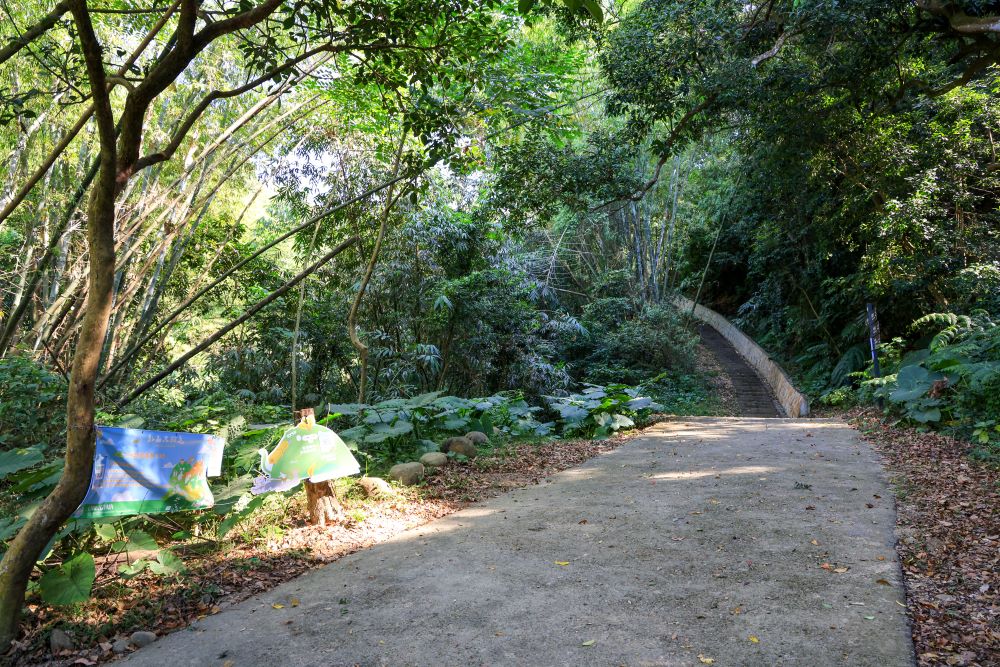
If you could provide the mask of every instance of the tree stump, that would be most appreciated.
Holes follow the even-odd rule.
[[[338,522],[341,514],[341,505],[330,482],[313,483],[305,480],[304,485],[306,490],[307,502],[311,524],[323,527],[329,524]]]

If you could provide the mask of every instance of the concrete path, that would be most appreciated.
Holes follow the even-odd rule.
[[[132,667],[411,665],[596,665],[661,666],[826,665],[896,667],[914,663],[894,549],[892,497],[873,452],[838,421],[696,418],[659,424],[621,448],[557,475],[542,485],[520,489],[411,531],[341,560],[162,639],[130,657]]]

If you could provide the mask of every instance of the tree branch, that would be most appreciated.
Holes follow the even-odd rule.
[[[4,63],[33,41],[53,27],[69,10],[69,0],[62,0],[46,15],[38,22],[26,29],[24,33],[12,41],[0,51],[0,64]]]
[[[189,360],[213,344],[233,329],[248,320],[261,310],[274,301],[339,254],[358,241],[358,237],[352,237],[335,247],[335,248],[263,299],[252,306],[241,316],[220,329],[190,350],[142,385],[131,392],[115,405],[119,409],[128,404],[143,393],[157,384],[182,366]]]

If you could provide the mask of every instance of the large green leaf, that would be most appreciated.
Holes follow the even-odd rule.
[[[128,533],[127,538],[127,543],[126,548],[130,551],[154,551],[160,549],[154,538],[144,531],[134,530]]]
[[[181,574],[186,572],[186,567],[180,558],[170,551],[165,549],[159,552],[157,556],[157,561],[149,563],[148,569],[155,574],[163,576]]]
[[[900,369],[896,379],[897,387],[889,396],[890,400],[897,403],[901,403],[919,398],[928,392],[932,385],[931,375],[927,369],[918,365],[909,365]]]
[[[4,480],[7,476],[35,465],[43,460],[43,455],[41,451],[38,447],[28,447],[30,448],[16,449],[0,453],[0,480]]]
[[[53,568],[44,574],[39,581],[40,592],[43,600],[49,604],[58,605],[67,605],[83,602],[89,599],[96,572],[94,559],[91,554],[84,552],[59,566]]]

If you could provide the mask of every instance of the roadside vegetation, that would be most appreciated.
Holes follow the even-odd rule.
[[[216,1],[0,2],[0,607],[0,651],[42,659],[56,629],[72,626],[78,636],[63,658],[113,658],[115,637],[157,621],[177,627],[258,576],[267,584],[293,575],[312,558],[369,543],[352,533],[331,546],[307,523],[301,489],[253,496],[261,450],[273,447],[303,407],[344,438],[369,478],[440,449],[445,439],[479,431],[489,439],[475,459],[450,452],[448,466],[388,502],[345,480],[331,486],[345,505],[338,529],[349,531],[379,514],[385,534],[471,498],[491,468],[555,470],[663,414],[733,414],[732,390],[671,298],[679,292],[728,316],[785,364],[816,405],[835,410],[876,406],[891,423],[956,438],[976,466],[1000,466],[1000,161],[996,153],[1000,54],[995,6],[979,3],[800,2],[531,0]],[[221,435],[227,442],[213,509],[94,522],[69,519],[86,492],[94,459],[94,424]],[[162,591],[156,611],[138,612],[127,589],[141,584]],[[878,319],[876,373],[867,314],[869,303]],[[214,592],[206,574],[231,582]]]

